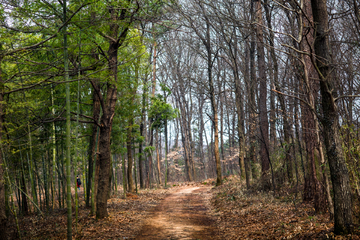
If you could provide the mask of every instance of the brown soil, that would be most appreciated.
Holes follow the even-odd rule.
[[[209,201],[211,197],[210,191],[211,187],[199,186],[186,186],[188,187],[181,188],[167,196],[165,199],[160,202],[158,206],[154,209],[152,214],[144,222],[142,229],[135,239],[219,239],[218,234],[218,230],[216,226],[216,220],[211,216],[211,212],[209,209]]]

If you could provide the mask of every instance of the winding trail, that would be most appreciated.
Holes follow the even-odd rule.
[[[208,239],[219,239],[218,232],[215,221],[211,216],[208,206],[208,201],[211,196],[210,191],[211,187],[205,186],[200,187],[189,186],[182,188],[166,197],[154,210],[153,214],[146,220],[139,234],[135,239],[199,239],[203,240]]]

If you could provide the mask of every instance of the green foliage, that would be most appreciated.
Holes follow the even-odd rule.
[[[148,146],[144,148],[144,151],[151,154],[154,150],[155,152],[155,147],[153,146]]]
[[[152,98],[152,104],[150,107],[149,114],[149,118],[153,119],[152,128],[156,129],[163,130],[167,121],[174,119],[177,115],[175,110],[173,109],[171,105],[167,103],[162,95],[157,95],[156,97]]]

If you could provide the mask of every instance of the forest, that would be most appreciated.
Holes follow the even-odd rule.
[[[46,222],[47,217],[56,215],[65,220],[62,235],[56,239],[91,239],[80,234],[78,224],[85,228],[85,214],[98,223],[111,220],[116,201],[122,201],[119,212],[129,208],[130,201],[164,200],[173,191],[187,195],[180,187],[190,183],[191,190],[207,196],[212,191],[216,207],[223,201],[240,201],[239,192],[253,198],[258,194],[267,194],[272,198],[286,198],[295,209],[303,203],[312,211],[311,216],[325,216],[331,227],[327,233],[353,237],[359,234],[360,227],[360,108],[360,0],[105,0],[0,0],[0,239],[43,239],[32,236],[24,221]],[[248,238],[280,238],[286,235],[252,236]],[[206,235],[186,239],[217,239]],[[234,208],[249,204],[225,204]],[[151,211],[151,204],[142,210]],[[126,239],[157,239],[132,237]],[[82,186],[77,188],[77,176]]]

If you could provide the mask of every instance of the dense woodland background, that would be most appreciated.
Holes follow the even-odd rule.
[[[76,175],[80,176],[86,204],[99,219],[107,216],[107,199],[113,191],[135,192],[140,188],[153,188],[179,181],[198,181],[216,177],[216,185],[221,185],[222,176],[236,174],[245,179],[247,187],[276,193],[286,186],[291,188],[305,201],[312,201],[316,212],[330,212],[335,222],[335,233],[350,233],[359,219],[360,181],[359,100],[360,0],[293,0],[289,1],[255,0],[214,0],[144,1],[122,0],[95,1],[81,0],[67,1],[28,0],[18,1],[0,0],[0,133],[1,143],[0,166],[0,234],[5,234],[7,219],[34,213],[45,214],[59,208],[68,208],[69,236],[71,237],[71,206],[77,211]]]

